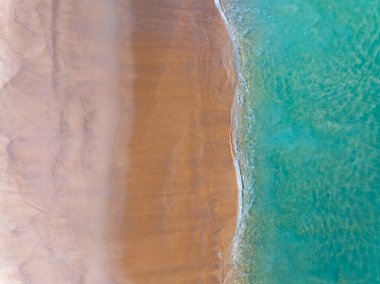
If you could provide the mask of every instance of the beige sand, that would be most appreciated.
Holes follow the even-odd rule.
[[[237,188],[229,141],[230,117],[234,86],[227,32],[212,0],[0,0],[0,283],[62,284],[155,283],[223,283],[228,269],[231,240],[235,229],[237,206]]]
[[[26,283],[39,284],[113,283],[103,266],[108,252],[103,237],[105,219],[111,190],[110,183],[112,149],[119,116],[118,72],[117,59],[115,55],[116,17],[111,0],[0,0],[0,7],[0,284]]]
[[[237,189],[229,138],[231,119],[230,115],[233,98],[233,77],[228,73],[233,69],[231,65],[231,50],[225,26],[212,0],[145,0],[131,1],[130,6],[119,0],[118,15],[123,29],[119,30],[121,47],[120,58],[123,84],[121,90],[124,100],[125,117],[119,130],[119,138],[115,154],[114,185],[115,190],[108,220],[109,224],[108,241],[111,251],[108,268],[113,278],[119,283],[223,283],[228,269],[230,247],[236,223],[237,205]],[[125,55],[129,44],[132,52],[129,57]],[[126,20],[128,13],[132,16],[130,25]]]

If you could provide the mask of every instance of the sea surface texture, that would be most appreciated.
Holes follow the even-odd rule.
[[[228,20],[235,43],[240,80],[235,118],[235,134],[237,155],[242,179],[242,204],[236,251],[237,273],[241,283],[380,283],[380,172],[380,130],[380,0],[224,0],[221,4]]]

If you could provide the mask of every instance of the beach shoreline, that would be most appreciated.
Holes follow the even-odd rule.
[[[241,97],[242,89],[245,88],[244,78],[239,68],[241,60],[239,53],[238,44],[235,34],[232,27],[229,23],[226,15],[222,0],[214,0],[216,6],[220,14],[224,21],[229,37],[231,48],[231,55],[233,75],[231,75],[234,79],[235,84],[234,93],[234,97],[233,104],[231,108],[230,145],[236,173],[237,177],[238,199],[237,224],[236,223],[235,242],[238,237],[239,233],[239,229],[241,225],[242,213],[242,196],[243,184],[239,159],[238,133],[240,102],[241,104]]]
[[[242,68],[242,61],[237,32],[233,24],[229,22],[227,14],[229,8],[224,7],[228,2],[221,0],[214,0],[217,8],[223,19],[228,32],[233,52],[232,52],[231,57],[233,61],[233,67],[235,80],[234,99],[231,109],[231,129],[230,140],[232,155],[236,172],[237,188],[238,193],[237,195],[238,203],[235,232],[231,247],[231,261],[232,265],[226,279],[226,283],[240,283],[242,280],[238,267],[241,260],[241,251],[239,247],[244,232],[245,218],[247,213],[244,209],[243,198],[243,186],[242,161],[243,159],[239,141],[241,133],[239,133],[239,125],[243,124],[242,117],[242,97],[249,94],[248,87]]]
[[[106,241],[110,250],[107,269],[112,278],[117,283],[205,283],[224,283],[231,266],[231,249],[236,228],[238,208],[238,194],[231,136],[231,110],[233,105],[235,81],[233,52],[226,25],[214,1],[187,0],[178,2],[173,0],[160,1],[145,0],[132,2],[116,1],[119,20],[118,38],[121,79],[120,92],[124,102],[122,106],[123,119],[120,124],[114,156],[113,177],[113,193],[107,221]],[[122,14],[128,12],[132,19],[126,21]],[[130,47],[130,55],[124,52]]]

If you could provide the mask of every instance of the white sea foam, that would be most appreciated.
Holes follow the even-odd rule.
[[[236,266],[238,261],[239,253],[240,255],[239,248],[240,239],[242,236],[242,232],[244,229],[244,217],[243,192],[244,188],[241,162],[242,164],[241,150],[239,144],[239,126],[241,113],[240,113],[242,101],[242,96],[248,93],[248,88],[241,70],[241,61],[239,43],[236,33],[233,26],[229,21],[226,15],[226,10],[221,1],[222,0],[215,0],[215,4],[226,25],[232,44],[234,52],[235,75],[237,80],[237,85],[234,92],[234,101],[231,112],[232,130],[232,138],[231,136],[234,164],[237,176],[238,194],[238,204],[237,224],[232,249],[233,265]],[[236,275],[229,275],[226,279],[227,282],[236,281]],[[232,271],[232,273],[236,273],[236,271]]]

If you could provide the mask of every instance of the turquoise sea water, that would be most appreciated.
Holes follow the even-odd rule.
[[[380,283],[380,47],[380,0],[223,0],[222,5],[235,39],[241,82],[235,116],[238,122],[235,126],[235,135],[242,180],[242,213],[237,242],[236,260],[239,283]]]

